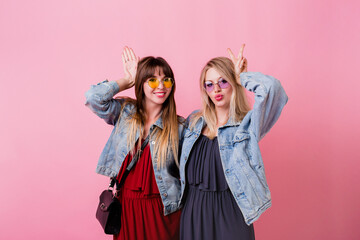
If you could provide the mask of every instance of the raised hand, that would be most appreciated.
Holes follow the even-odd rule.
[[[230,48],[227,49],[231,59],[233,63],[235,68],[235,72],[237,76],[240,76],[240,73],[245,72],[247,72],[247,67],[248,63],[246,58],[243,57],[243,53],[245,45],[246,44],[242,44],[241,50],[236,58]]]
[[[122,54],[122,58],[124,70],[125,75],[124,80],[126,80],[128,85],[126,88],[130,88],[134,85],[138,62],[139,62],[139,57],[137,57],[132,49],[126,46],[123,51]]]

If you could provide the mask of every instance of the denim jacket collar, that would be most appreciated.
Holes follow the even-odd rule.
[[[195,132],[199,135],[201,134],[202,130],[206,125],[206,123],[203,116],[201,116],[196,123],[193,130]]]
[[[236,121],[232,118],[230,117],[226,124],[223,126],[220,127],[218,128],[227,127],[239,126],[241,122],[242,121]]]
[[[153,125],[158,127],[162,129],[163,129],[163,124],[162,115],[161,117],[162,113],[160,116]]]
[[[203,116],[201,116],[198,120],[196,124],[195,125],[194,132],[197,132],[195,133],[200,134],[202,130],[206,125],[206,123]],[[235,121],[231,118],[229,118],[229,119],[225,125],[218,127],[220,128],[236,126],[239,126],[241,122],[242,121]]]

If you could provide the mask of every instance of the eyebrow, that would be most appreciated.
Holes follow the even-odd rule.
[[[205,82],[208,81],[214,82],[216,80],[205,80]],[[219,81],[219,80],[223,78],[221,77],[220,76],[217,80]]]
[[[154,78],[159,79],[154,75],[151,76],[147,78]],[[171,78],[167,76],[162,77],[164,78],[158,78],[160,79]]]

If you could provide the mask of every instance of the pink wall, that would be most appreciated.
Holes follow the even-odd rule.
[[[358,91],[360,84],[358,79],[360,34],[356,10],[360,5],[354,1],[291,1],[285,0],[263,1],[248,0],[227,2],[198,0],[192,1],[86,1],[75,0],[55,1],[36,0],[30,1],[13,0],[0,2],[0,108],[2,113],[0,128],[0,239],[112,239],[103,234],[94,216],[99,193],[109,181],[94,172],[98,157],[112,129],[84,107],[84,92],[93,84],[106,78],[113,80],[122,76],[121,53],[123,46],[130,45],[139,56],[153,55],[164,56],[173,67],[178,85],[176,96],[178,112],[185,116],[200,105],[198,90],[199,73],[204,63],[212,57],[226,55],[227,46],[238,52],[241,43],[247,43],[245,53],[249,61],[249,70],[270,74],[280,79],[290,98],[281,118],[261,144],[267,175],[273,198],[273,207],[265,213],[255,225],[257,239],[275,240],[330,239],[360,239],[360,217],[358,175],[360,169],[358,144],[360,131],[358,126],[359,110]]]

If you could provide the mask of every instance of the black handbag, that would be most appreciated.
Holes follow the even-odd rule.
[[[140,150],[138,150],[130,163],[127,167],[119,183],[116,177],[109,179],[111,180],[108,189],[103,191],[100,195],[99,202],[96,213],[96,217],[104,230],[105,234],[118,235],[120,231],[121,225],[121,215],[122,207],[117,197],[120,191],[120,188],[123,184],[130,171],[136,163],[141,155],[143,151],[149,140],[149,135],[143,143]],[[116,183],[116,190],[114,195],[113,188]]]
[[[116,235],[119,233],[121,225],[121,205],[118,199],[113,193],[112,186],[113,188],[116,178],[112,178],[108,189],[103,191],[99,198],[99,202],[98,207],[96,213],[96,217],[100,223],[106,234],[112,234]]]

